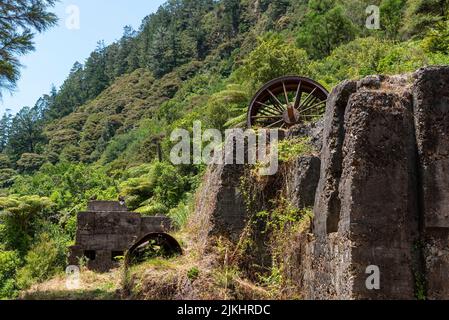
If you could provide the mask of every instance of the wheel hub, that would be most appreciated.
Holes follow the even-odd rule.
[[[293,108],[293,106],[289,106],[283,113],[283,119],[286,124],[290,126],[294,125],[298,123],[300,119],[300,115],[299,111]]]

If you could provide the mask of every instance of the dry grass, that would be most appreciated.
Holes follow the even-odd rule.
[[[119,298],[119,295],[121,283],[121,275],[122,273],[120,269],[115,269],[108,273],[97,273],[87,270],[82,270],[80,276],[80,285],[79,289],[73,290],[68,289],[66,285],[67,277],[63,274],[57,276],[49,281],[39,284],[34,285],[33,287],[21,295],[21,299],[32,300],[114,300]]]

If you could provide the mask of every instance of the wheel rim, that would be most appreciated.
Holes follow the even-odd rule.
[[[258,127],[269,128],[282,128],[286,129],[297,124],[311,121],[322,116],[325,110],[328,95],[328,91],[318,83],[308,78],[296,76],[288,76],[275,79],[267,83],[257,92],[250,105],[248,113],[248,128]]]

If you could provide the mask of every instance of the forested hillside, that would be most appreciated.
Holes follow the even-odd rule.
[[[279,75],[298,74],[315,79],[330,89],[341,81],[373,74],[393,74],[413,71],[425,65],[449,64],[449,0],[437,0],[170,0],[156,12],[146,17],[137,31],[125,26],[123,38],[107,47],[101,40],[96,50],[82,63],[76,62],[63,85],[45,94],[31,107],[24,107],[17,115],[5,114],[0,118],[0,298],[12,298],[35,283],[44,281],[61,272],[66,266],[67,247],[73,242],[76,226],[76,213],[84,209],[89,199],[115,200],[122,194],[131,209],[146,215],[167,214],[182,228],[191,212],[194,193],[198,187],[205,167],[198,165],[173,166],[169,160],[171,131],[176,128],[192,129],[192,121],[202,120],[203,129],[242,126],[249,101],[260,85]],[[381,30],[366,29],[366,8],[372,4],[380,6]],[[162,161],[158,158],[157,142],[162,145]]]

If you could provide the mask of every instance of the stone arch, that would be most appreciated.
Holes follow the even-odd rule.
[[[147,234],[143,237],[132,246],[128,249],[126,256],[126,264],[129,264],[133,262],[133,259],[138,259],[140,254],[148,247],[155,244],[163,248],[163,252],[167,255],[182,255],[183,251],[181,246],[177,240],[169,234],[161,232],[156,232]]]

